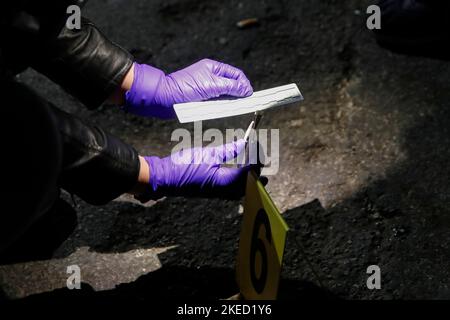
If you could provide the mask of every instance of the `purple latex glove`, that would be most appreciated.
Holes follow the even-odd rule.
[[[130,90],[126,92],[125,110],[131,113],[143,116],[152,117],[156,117],[166,119],[175,117],[175,113],[173,109],[173,104],[178,103],[200,101],[218,97],[224,95],[238,97],[245,97],[251,95],[253,92],[252,86],[247,78],[241,70],[226,64],[208,59],[204,59],[186,68],[167,75],[162,71],[151,66],[143,64],[134,63],[134,77],[132,86]]]
[[[256,165],[249,165],[236,168],[224,167],[220,165],[238,156],[245,148],[245,144],[244,140],[239,140],[235,142],[216,147],[210,147],[196,148],[180,151],[162,159],[157,157],[144,157],[148,164],[150,169],[150,175],[149,188],[145,194],[136,198],[144,202],[151,199],[155,200],[165,196],[216,197],[230,199],[237,199],[241,197],[245,194],[246,181],[248,171],[253,168],[259,173],[260,166]],[[262,183],[267,183],[267,178],[264,179]]]

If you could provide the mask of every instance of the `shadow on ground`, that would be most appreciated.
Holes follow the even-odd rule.
[[[120,285],[114,290],[95,292],[88,284],[82,284],[81,290],[60,289],[47,293],[32,296],[19,300],[19,302],[33,302],[63,300],[69,301],[74,298],[85,299],[90,302],[101,301],[112,301],[116,299],[129,299],[135,301],[174,300],[185,299],[216,300],[229,298],[239,292],[234,282],[234,271],[230,269],[210,268],[205,267],[197,269],[178,267],[164,267],[152,273],[141,277],[133,283]],[[318,299],[337,299],[330,292],[326,291],[307,281],[296,281],[282,280],[279,300]]]

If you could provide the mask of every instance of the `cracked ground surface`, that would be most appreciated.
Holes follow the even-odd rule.
[[[280,170],[276,176],[271,176],[267,189],[292,229],[287,244],[280,298],[331,297],[359,299],[420,298],[450,298],[450,209],[449,128],[450,118],[448,81],[450,77],[450,65],[443,61],[394,54],[377,46],[371,34],[365,27],[365,9],[370,3],[366,1],[280,1],[152,0],[100,0],[88,4],[84,12],[112,39],[131,51],[140,62],[150,63],[170,72],[205,57],[221,60],[244,69],[256,90],[296,82],[306,98],[302,104],[267,112],[260,128],[280,128]],[[100,273],[96,281],[103,281],[103,294],[130,295],[136,298],[186,296],[217,298],[229,297],[237,291],[232,279],[241,219],[240,202],[174,198],[143,206],[123,197],[101,208],[91,206],[78,199],[79,227],[57,252],[54,259],[67,257],[83,246],[98,254],[123,254],[123,259],[112,259],[108,267],[124,273],[122,278],[113,272]],[[95,111],[89,111],[44,78],[30,70],[20,77],[58,106],[110,131],[136,147],[141,154],[167,155],[176,143],[170,141],[171,131],[180,127],[192,130],[194,126],[124,115],[117,107],[105,106]],[[124,266],[140,264],[128,253],[153,248],[156,259],[148,259],[149,269],[131,280]],[[204,122],[204,128],[247,128],[251,115]],[[381,267],[383,289],[372,291],[366,288],[366,268],[373,263]],[[259,26],[243,30],[236,29],[235,22],[248,17],[259,17]],[[37,286],[39,278],[28,271],[23,296]],[[96,260],[84,250],[76,256],[94,264]]]

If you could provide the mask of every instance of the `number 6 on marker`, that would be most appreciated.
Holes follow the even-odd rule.
[[[259,181],[254,173],[251,172],[248,177],[245,201],[244,206],[244,216],[240,238],[236,273],[241,295],[245,299],[276,299],[283,257],[286,235],[288,227],[270,198],[263,186]]]
[[[252,235],[250,253],[250,270],[251,281],[254,288],[257,293],[260,294],[262,293],[265,287],[267,279],[268,260],[267,255],[267,251],[265,246],[265,242],[259,237],[259,232],[262,226],[265,230],[265,239],[271,245],[271,234],[270,223],[266,213],[264,209],[260,209],[257,214],[254,221],[254,225]],[[259,268],[256,263],[256,262],[258,252],[260,257]]]

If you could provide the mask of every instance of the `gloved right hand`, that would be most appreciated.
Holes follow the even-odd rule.
[[[134,71],[133,82],[130,90],[126,92],[125,99],[125,110],[131,113],[148,117],[156,117],[165,119],[174,118],[175,114],[173,107],[174,103],[192,102],[206,100],[225,95],[237,97],[245,97],[250,95],[254,92],[249,81],[242,71],[232,66],[223,63],[208,59],[204,59],[186,68],[167,75],[162,71],[151,66],[143,64],[134,63]]]

